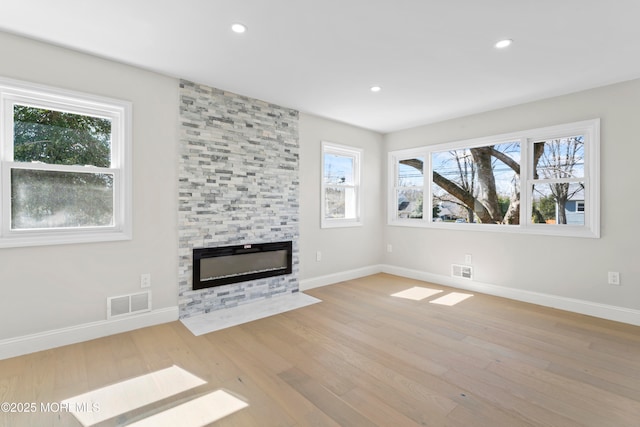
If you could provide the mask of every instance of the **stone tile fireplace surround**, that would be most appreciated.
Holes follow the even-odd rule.
[[[289,294],[298,290],[299,254],[298,246],[299,226],[299,178],[298,111],[183,80],[180,84],[180,128],[178,229],[179,241],[179,301],[180,319],[283,294]],[[192,252],[194,248],[273,242],[293,241],[293,274],[192,291]]]

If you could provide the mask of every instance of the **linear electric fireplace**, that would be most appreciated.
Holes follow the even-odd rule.
[[[249,244],[209,248],[193,248],[193,290],[270,277],[288,274],[292,274],[292,241],[284,242]]]

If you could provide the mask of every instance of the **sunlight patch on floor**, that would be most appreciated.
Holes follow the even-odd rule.
[[[172,427],[176,426],[187,427],[200,427],[208,425],[248,406],[246,402],[222,390],[218,390],[213,392],[189,401],[129,425],[136,427]]]
[[[428,302],[430,303],[449,306],[452,306],[473,296],[473,294],[469,294],[456,292],[452,292],[448,294],[430,301]]]
[[[127,380],[72,397],[61,402],[69,407],[70,411],[83,426],[92,425],[177,394],[207,383],[205,381],[179,367],[174,366]]]
[[[429,297],[444,291],[440,290],[422,287],[413,287],[390,295],[396,297],[414,300],[418,301]]]

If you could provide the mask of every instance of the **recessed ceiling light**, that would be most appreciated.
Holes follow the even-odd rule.
[[[495,45],[496,48],[501,49],[505,48],[509,46],[513,43],[513,40],[511,39],[505,39],[497,42]]]
[[[232,31],[233,31],[240,34],[246,32],[247,28],[244,24],[238,23],[234,23],[231,27]]]
[[[376,85],[370,87],[370,91],[375,93],[376,92],[380,92],[382,88],[380,86]]]

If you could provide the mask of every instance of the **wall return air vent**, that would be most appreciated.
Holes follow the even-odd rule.
[[[109,319],[139,313],[151,311],[151,292],[148,291],[143,292],[107,298],[107,318]]]
[[[451,273],[452,277],[458,278],[467,279],[471,280],[473,276],[473,270],[471,266],[464,265],[452,264],[451,267]]]

